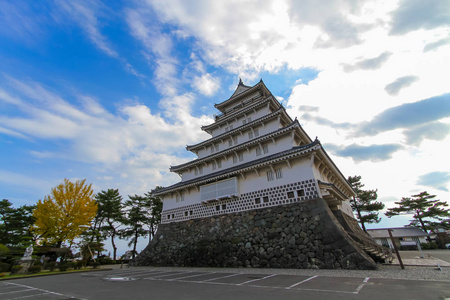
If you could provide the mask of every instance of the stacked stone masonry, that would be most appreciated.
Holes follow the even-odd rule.
[[[329,268],[358,269],[375,269],[376,265],[372,259],[361,250],[341,226],[323,199],[316,198],[298,202],[269,207],[226,214],[203,218],[165,224],[161,224],[155,237],[144,251],[135,259],[134,264],[139,265],[166,266],[225,267],[259,267],[282,268]],[[249,195],[241,197],[253,197]]]

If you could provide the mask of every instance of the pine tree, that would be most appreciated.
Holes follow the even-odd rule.
[[[363,230],[366,232],[365,224],[378,223],[382,220],[379,217],[379,211],[383,209],[386,206],[381,202],[376,200],[378,196],[377,194],[377,190],[363,190],[364,184],[361,183],[361,176],[349,176],[348,181],[357,195],[351,201],[352,208],[356,213],[357,219],[360,223]]]
[[[410,197],[404,197],[398,202],[394,202],[398,207],[389,208],[385,215],[390,218],[390,217],[400,215],[412,215],[413,217],[409,225],[419,227],[426,232],[435,232],[438,227],[448,227],[449,225],[450,210],[446,202],[435,199],[436,195],[431,195],[425,191]]]

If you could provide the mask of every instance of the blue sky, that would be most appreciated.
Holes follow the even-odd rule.
[[[270,90],[285,106],[292,117],[297,117],[311,138],[317,136],[345,176],[361,175],[367,188],[378,189],[379,198],[389,207],[401,198],[426,190],[443,200],[450,201],[450,161],[447,156],[450,145],[450,6],[449,0],[424,2],[419,0],[401,1],[291,1],[180,1],[0,1],[0,197],[11,200],[15,205],[34,204],[64,179],[87,179],[97,192],[116,187],[126,199],[128,194],[143,194],[158,185],[166,186],[178,181],[179,177],[169,172],[169,166],[185,162],[195,156],[185,151],[185,145],[194,144],[208,137],[199,127],[213,122],[214,104],[229,98],[241,77],[246,85],[253,85],[262,78]],[[409,218],[385,218],[374,227],[404,226]]]

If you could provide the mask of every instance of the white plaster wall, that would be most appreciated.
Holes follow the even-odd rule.
[[[272,169],[268,167],[259,170],[259,175],[255,172],[251,172],[245,173],[245,179],[238,175],[238,194],[250,192],[281,185],[296,182],[313,178],[313,173],[310,166],[310,161],[309,157],[296,159],[291,161],[291,168],[288,167],[287,163],[281,163],[272,167],[277,168],[282,168],[283,177],[280,179],[275,179],[271,181],[267,180],[266,172]],[[173,197],[165,196],[163,200],[163,210],[172,209],[201,202],[200,199],[200,191],[195,188],[191,188],[189,192],[184,192],[184,201],[176,202],[176,196],[174,193]]]

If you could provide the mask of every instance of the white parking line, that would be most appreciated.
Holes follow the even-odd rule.
[[[233,274],[219,277],[214,278],[201,281],[197,281],[200,283],[207,282],[209,282],[220,279],[231,277],[239,275],[242,275],[242,273],[235,273],[237,274]]]
[[[75,297],[68,296],[60,293],[53,292],[48,290],[40,289],[25,285],[14,283],[7,282],[9,283],[4,282],[6,283],[4,284],[10,285],[27,288],[27,290],[21,290],[23,291],[34,290],[43,292],[49,294],[51,294],[59,296],[67,297],[70,299]]]
[[[180,277],[171,279],[168,279],[168,281],[173,281],[189,278],[201,276],[209,274],[214,274],[217,272],[212,272],[210,273],[203,273],[187,276]]]
[[[290,286],[285,288],[286,289],[290,289],[303,283],[311,280],[319,276],[317,275],[312,277],[311,277],[299,282],[294,284]]]
[[[352,293],[357,294],[359,293],[359,292],[368,281],[370,278],[368,277],[366,277],[363,282],[363,283],[359,285],[355,291],[355,292]]]
[[[238,284],[237,284],[238,286],[253,282],[266,279],[272,277],[276,276],[278,274],[272,274],[264,277],[251,280]]]
[[[20,290],[7,292],[1,293],[0,294],[1,295],[16,293],[24,292],[33,290],[37,290],[33,288],[28,288],[30,289]]]
[[[23,299],[26,298],[35,297],[44,295],[48,295],[50,293],[45,292],[45,293],[36,294],[25,296],[18,297],[12,298],[8,298],[7,300]]]

